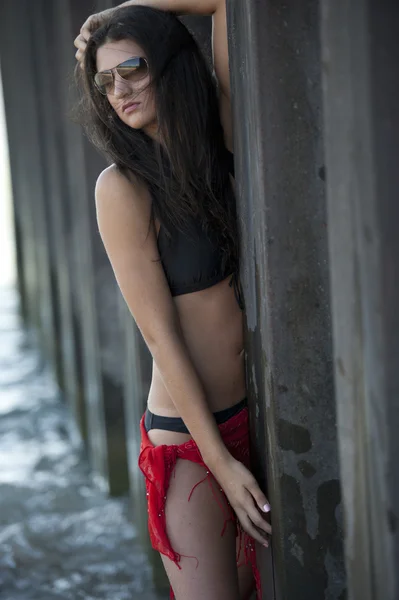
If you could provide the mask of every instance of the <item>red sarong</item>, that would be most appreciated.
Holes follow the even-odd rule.
[[[261,600],[261,588],[259,571],[256,564],[256,552],[254,540],[242,528],[234,512],[225,495],[225,506],[220,505],[213,486],[218,485],[203,460],[194,439],[180,445],[161,445],[154,447],[150,441],[145,429],[143,416],[140,423],[141,435],[141,446],[138,464],[145,477],[148,507],[148,524],[151,543],[154,549],[168,557],[181,569],[180,563],[181,555],[174,551],[170,543],[166,530],[166,522],[164,510],[169,482],[178,458],[189,460],[205,467],[207,471],[206,476],[194,486],[188,498],[189,501],[197,486],[203,482],[207,481],[224,515],[225,519],[221,535],[223,535],[228,522],[232,521],[236,524],[237,534],[240,538],[240,548],[245,549],[237,557],[237,565],[250,564],[252,568],[256,585],[257,600]],[[219,426],[223,441],[233,457],[249,468],[249,441],[248,408],[244,409]],[[170,598],[174,598],[172,588]]]

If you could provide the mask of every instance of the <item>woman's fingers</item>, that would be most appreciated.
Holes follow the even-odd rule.
[[[267,548],[269,546],[269,542],[258,530],[254,525],[248,516],[245,511],[238,511],[237,515],[244,530],[254,539]]]
[[[254,505],[248,508],[247,511],[248,515],[251,521],[256,527],[265,532],[265,534],[272,534],[272,528],[270,524],[266,520],[258,511],[256,506]]]
[[[76,60],[82,65],[83,60],[88,41],[91,35],[91,30],[95,29],[96,23],[96,15],[91,15],[85,22],[81,28],[79,35],[75,38],[74,42],[74,46],[78,49],[75,55]]]
[[[85,52],[79,49],[75,54],[75,57],[79,62],[83,59],[84,53]]]
[[[246,532],[261,544],[268,546],[268,536],[272,531],[271,526],[261,513],[270,512],[270,506],[266,497],[261,490],[256,480],[247,468],[241,463],[233,459],[225,465],[225,469],[220,471],[220,479],[218,479],[238,517],[243,528]],[[227,481],[227,485],[224,485],[224,481]]]
[[[94,15],[90,15],[83,24],[80,30],[80,33],[83,38],[87,41],[89,38],[93,29],[95,28],[95,22],[98,21],[98,16],[99,15],[95,14]]]
[[[87,41],[86,38],[84,38],[82,34],[80,34],[75,38],[74,42],[74,46],[79,49],[83,50],[85,49],[87,45]]]
[[[270,512],[271,508],[269,503],[266,497],[259,487],[255,479],[254,479],[251,486],[248,487],[248,488],[260,510],[265,513]]]
[[[81,69],[84,69],[84,52],[83,52],[79,50],[75,53],[75,57]]]
[[[81,66],[83,69],[83,60],[86,47],[92,33],[94,32],[110,18],[116,9],[110,8],[89,16],[82,26],[79,35],[75,38],[74,43],[75,46],[78,50],[75,55]]]
[[[75,57],[78,62],[83,69],[83,61],[87,45],[87,42],[88,38],[85,38],[83,34],[79,34],[74,41],[74,46],[77,48],[77,52],[75,53]]]
[[[74,44],[76,48],[78,48],[77,52],[75,53],[75,57],[78,62],[83,69],[83,62],[85,51],[87,44],[86,40],[85,40],[81,34],[74,40]]]
[[[253,524],[258,528],[267,535],[272,533],[272,529],[270,524],[263,515],[259,511],[257,506],[254,502],[254,499],[251,493],[246,489],[245,498],[245,508],[243,505],[243,509],[250,519]]]
[[[94,23],[94,19],[92,20],[90,19],[83,25],[80,31],[80,37],[81,37],[87,42],[91,34],[92,22]]]

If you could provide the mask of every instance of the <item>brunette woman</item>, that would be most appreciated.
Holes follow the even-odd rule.
[[[111,165],[100,174],[95,191],[98,227],[119,287],[153,357],[153,371],[146,412],[140,423],[142,441],[139,463],[146,480],[151,542],[162,558],[176,600],[247,600],[255,587],[261,598],[254,539],[267,547],[271,528],[264,515],[271,507],[249,469],[248,415],[243,348],[243,306],[238,274],[239,244],[233,181],[232,132],[225,0],[130,0],[119,7],[89,17],[75,41],[83,84],[87,134],[108,158]],[[191,34],[175,15],[204,14],[213,15],[213,75]]]

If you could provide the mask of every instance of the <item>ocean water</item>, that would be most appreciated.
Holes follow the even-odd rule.
[[[41,359],[33,338],[23,327],[19,317],[18,294],[12,285],[0,287],[0,600],[162,600],[153,588],[151,566],[138,541],[136,529],[128,516],[128,499],[109,499],[93,482],[88,464],[66,404],[62,402],[56,383],[49,368]]]

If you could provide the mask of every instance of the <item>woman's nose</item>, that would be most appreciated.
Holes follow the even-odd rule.
[[[116,75],[114,79],[114,96],[119,97],[121,97],[125,95],[130,92],[129,83]]]

